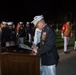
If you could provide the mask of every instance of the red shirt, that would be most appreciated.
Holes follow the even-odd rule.
[[[70,37],[72,30],[72,29],[71,25],[63,24],[61,32],[65,37]]]

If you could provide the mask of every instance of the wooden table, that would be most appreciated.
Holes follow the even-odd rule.
[[[12,52],[14,51],[11,52],[7,51],[3,52],[0,54],[1,56],[1,71],[2,75],[40,75],[40,56],[38,55],[30,55],[30,52],[32,52],[27,50],[23,53],[24,52]]]

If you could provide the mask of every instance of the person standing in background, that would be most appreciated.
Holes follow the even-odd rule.
[[[27,41],[30,43],[32,43],[32,38],[31,33],[32,35],[32,29],[30,25],[30,22],[26,22],[25,30],[26,36]]]
[[[16,34],[18,38],[18,44],[24,44],[24,38],[26,34],[25,33],[25,28],[23,22],[19,22],[16,29]]]
[[[6,35],[7,26],[7,22],[6,21],[2,21],[1,24],[2,33],[1,34],[1,46],[4,47],[6,46],[6,36],[8,33]]]
[[[69,43],[70,39],[71,35],[72,37],[72,31],[71,22],[72,21],[68,20],[63,24],[61,32],[61,36],[64,40],[64,53],[67,53]]]
[[[17,44],[16,37],[16,28],[14,24],[12,26],[12,33],[11,38],[12,36],[12,40],[14,43],[15,46]]]

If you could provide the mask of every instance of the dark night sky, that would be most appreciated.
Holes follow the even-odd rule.
[[[54,1],[56,0],[47,1],[43,1],[43,2],[38,0],[34,1],[25,1],[27,0],[23,1],[18,1],[18,2],[15,0],[11,1],[13,0],[3,1],[4,0],[0,1],[0,11],[1,9],[0,14],[0,20],[6,20],[21,21],[31,21],[35,15],[42,15],[42,14],[48,18],[49,19],[55,18],[58,17],[59,14],[65,13],[65,14],[69,12],[76,13],[76,3],[73,1],[61,1],[63,0],[59,1],[58,0]]]

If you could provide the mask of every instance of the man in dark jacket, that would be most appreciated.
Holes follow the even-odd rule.
[[[56,66],[58,63],[59,57],[56,46],[56,36],[55,32],[44,20],[44,19],[43,15],[38,15],[40,16],[35,16],[33,21],[31,23],[35,24],[33,25],[35,26],[41,30],[42,30],[41,39],[40,43],[37,48],[37,46],[35,46],[33,47],[32,45],[33,50],[32,51],[40,55],[41,57],[42,70],[42,72],[43,70],[42,75],[56,75]]]
[[[17,33],[18,33],[18,44],[24,44],[24,38],[26,33],[25,32],[25,28],[23,22],[19,22],[20,25]]]

